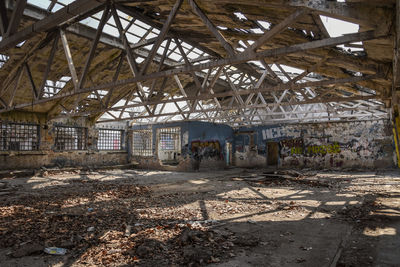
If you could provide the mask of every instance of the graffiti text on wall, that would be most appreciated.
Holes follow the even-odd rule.
[[[192,141],[191,143],[191,147],[192,153],[195,152],[202,156],[203,157],[211,157],[220,156],[221,154],[221,147],[219,141],[213,141]]]
[[[301,138],[296,138],[294,139],[288,139],[280,141],[281,145],[281,146],[290,148],[297,147],[303,147],[304,145],[303,139]]]
[[[324,154],[322,155],[329,154],[334,154],[339,153],[341,152],[339,144],[336,141],[334,144],[324,145],[315,145],[304,147],[296,146],[291,148],[291,155],[302,154]]]
[[[284,136],[283,129],[283,128],[279,127],[281,128],[274,128],[266,129],[262,130],[262,134],[263,140],[270,139],[279,138],[283,136]]]

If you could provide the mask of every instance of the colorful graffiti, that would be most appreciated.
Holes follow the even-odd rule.
[[[282,147],[292,148],[295,147],[302,147],[304,146],[304,142],[302,138],[296,138],[294,139],[289,139],[281,140],[280,143]]]
[[[192,141],[191,144],[191,149],[192,153],[197,153],[202,157],[216,157],[216,156],[220,157],[221,155],[221,146],[219,142],[220,141],[213,140],[209,141]]]
[[[341,152],[340,146],[336,141],[334,144],[324,145],[313,145],[305,147],[301,146],[296,146],[291,148],[291,155],[308,154],[323,154],[321,155],[330,154],[336,154]]]

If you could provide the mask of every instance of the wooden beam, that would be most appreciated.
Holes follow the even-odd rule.
[[[27,1],[28,0],[17,0],[17,2],[14,8],[12,15],[10,19],[8,28],[5,34],[3,39],[8,37],[14,34],[17,30],[25,8]]]
[[[330,37],[329,33],[326,28],[321,19],[319,14],[315,13],[312,13],[312,17],[315,23],[320,31],[321,37],[324,38],[328,38]]]
[[[3,0],[1,1],[0,2],[0,32],[2,36],[2,37],[6,34],[8,27],[9,23],[7,14],[7,10],[5,5],[5,1]]]
[[[147,73],[146,72],[156,53],[159,47],[164,40],[177,13],[177,12],[182,4],[183,0],[176,0],[175,4],[170,12],[168,17],[163,26],[158,36],[157,40],[153,46],[150,52],[148,57],[145,60],[143,64],[143,69],[142,67],[141,74]]]
[[[255,51],[269,40],[281,32],[285,30],[288,26],[294,22],[300,17],[304,15],[308,12],[306,9],[300,8],[302,9],[298,9],[293,13],[287,17],[281,22],[265,33],[254,42],[251,46],[246,49],[243,53],[247,53],[250,51]]]
[[[113,78],[113,82],[116,82],[118,79],[123,62],[123,58],[125,57],[124,52],[121,52],[120,58],[115,72]],[[108,92],[107,97],[105,104],[106,108],[110,107],[109,106],[110,100],[112,95],[115,88],[116,87],[112,87]]]
[[[219,98],[234,96],[239,97],[243,95],[248,95],[262,93],[268,93],[280,91],[291,90],[298,90],[302,88],[309,87],[319,87],[331,85],[335,85],[349,83],[354,83],[359,82],[365,80],[372,79],[376,77],[375,75],[372,75],[363,77],[359,76],[349,78],[326,80],[311,82],[300,83],[290,84],[291,83],[280,84],[276,86],[271,86],[261,87],[256,89],[240,90],[232,90],[224,92],[212,94],[205,94],[194,96],[189,97],[189,96],[177,99],[171,100],[171,99],[152,101],[147,101],[137,104],[133,104],[125,106],[116,107],[107,109],[108,110],[117,110],[123,108],[129,108],[140,107],[146,105],[160,104],[164,103],[183,102],[198,100],[196,101],[213,99],[214,97]],[[377,95],[367,96],[375,99],[376,98],[381,98],[382,96]],[[92,111],[97,113],[105,110],[99,110],[97,111]],[[310,101],[316,102],[316,99],[311,99]],[[348,101],[352,101],[352,98],[348,98]],[[317,103],[324,101],[319,99]],[[2,111],[0,109],[0,114]],[[19,108],[23,106],[17,107]]]
[[[38,98],[38,94],[36,86],[33,79],[32,74],[29,67],[27,63],[25,61],[24,68],[25,70],[31,85],[32,92],[34,100]]]
[[[199,7],[194,0],[188,0],[189,3],[193,10],[201,19],[206,26],[223,46],[230,56],[236,55],[235,54],[235,52],[232,47],[226,40],[215,26],[204,13]]]
[[[249,107],[243,106],[212,108],[200,110],[196,110],[192,113],[200,113],[218,111],[230,110],[230,111],[242,108],[256,109],[259,108],[263,109],[266,107],[282,106],[301,105],[319,103],[314,100],[308,100],[304,101],[294,102],[271,103],[267,103],[267,105],[262,104],[247,106]],[[324,103],[331,103],[344,102],[361,100],[376,99],[376,96],[357,96],[353,97],[341,97],[327,98]],[[170,113],[159,114],[140,116],[135,116],[135,119],[139,119],[156,117],[165,116],[170,116],[181,115],[181,112],[168,112]],[[63,117],[76,116],[75,114],[72,114],[59,117]],[[183,114],[191,113],[191,111],[182,111]],[[176,101],[181,99],[173,99]],[[283,114],[280,111],[279,114]],[[240,115],[241,117],[244,115]]]
[[[114,6],[111,9],[112,14],[116,25],[120,35],[123,45],[125,49],[127,60],[134,77],[137,77],[139,73],[138,69],[133,52],[130,48],[129,43],[126,36],[124,31],[123,30],[122,25],[116,10]]]
[[[55,54],[57,50],[58,45],[59,35],[56,35],[54,40],[53,43],[49,56],[46,67],[43,77],[42,83],[39,91],[38,98],[42,98],[42,97],[44,90],[45,85],[46,87],[46,82],[48,78],[49,72],[50,72],[52,63],[54,59]]]
[[[60,36],[63,46],[64,50],[71,76],[75,91],[79,91],[79,83],[78,78],[75,67],[70,49],[66,35],[64,31],[65,30],[60,30]]]
[[[206,63],[199,64],[166,70],[155,73],[109,83],[106,83],[83,89],[78,93],[86,93],[96,90],[108,90],[115,87],[136,83],[142,81],[157,79],[161,77],[173,76],[175,74],[189,73],[195,71],[199,71],[216,67],[239,64],[248,61],[270,57],[278,56],[305,51],[312,49],[320,48],[330,46],[334,46],[340,44],[352,42],[369,40],[381,37],[381,34],[374,31],[369,31],[365,32],[356,33],[338,37],[331,38],[285,47],[247,54],[240,54],[233,58],[222,59]],[[65,92],[67,93],[60,94],[48,99],[43,99],[34,103],[43,103],[47,101],[51,101],[58,98],[68,97],[77,94],[77,92]],[[25,105],[31,106],[32,102]],[[364,79],[366,77],[358,77]],[[24,106],[22,103],[20,107]],[[371,76],[368,76],[371,80]]]
[[[391,13],[389,9],[382,8],[374,6],[369,6],[364,3],[339,2],[335,1],[323,0],[284,0],[275,2],[283,2],[279,5],[285,4],[289,6],[296,7],[307,8],[312,10],[316,13],[338,19],[347,21],[358,24],[364,25],[375,26],[379,25],[379,20],[382,24],[382,20],[379,16],[375,17],[372,15],[378,12],[381,14],[387,14],[390,20]]]
[[[81,89],[85,84],[87,72],[88,72],[93,58],[95,54],[96,48],[102,33],[103,28],[109,17],[109,7],[107,4],[103,12],[102,17],[98,26],[95,37],[92,41],[92,43],[83,71],[81,75],[81,78],[78,85],[78,88]]]
[[[37,33],[42,32],[49,31],[56,28],[61,24],[75,17],[83,14],[103,4],[103,1],[93,0],[77,0],[45,18],[29,26],[7,38],[2,39],[0,43],[0,53],[36,35]]]
[[[18,89],[18,87],[20,83],[22,76],[22,67],[20,67],[17,73],[17,75],[15,81],[15,85],[10,97],[10,98],[7,105],[9,109],[12,106],[16,92]]]

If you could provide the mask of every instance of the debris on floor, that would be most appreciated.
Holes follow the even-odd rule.
[[[35,260],[50,265],[68,261],[70,266],[109,266],[134,265],[145,266],[166,265],[197,266],[211,264],[239,265],[261,265],[268,261],[272,266],[311,265],[319,264],[328,265],[334,261],[340,264],[352,263],[356,267],[360,262],[365,266],[380,259],[372,250],[378,248],[378,240],[368,236],[368,242],[354,243],[365,239],[364,230],[372,236],[388,222],[389,205],[393,205],[400,187],[400,179],[385,174],[361,175],[345,173],[317,173],[292,171],[232,170],[221,173],[174,173],[166,184],[164,172],[156,172],[150,175],[144,172],[127,171],[88,172],[76,174],[68,173],[39,177],[9,179],[0,181],[0,190],[10,190],[13,194],[0,196],[0,261],[12,266]],[[374,259],[361,260],[366,250]],[[203,183],[192,183],[196,178]],[[331,185],[322,187],[320,183]],[[386,193],[379,189],[386,188]]]

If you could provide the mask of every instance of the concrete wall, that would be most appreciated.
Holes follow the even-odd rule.
[[[125,150],[121,151],[98,151],[97,146],[98,131],[91,122],[84,118],[47,121],[43,115],[22,114],[29,120],[19,122],[40,123],[40,151],[0,151],[0,170],[34,168],[58,166],[63,167],[118,165],[132,162],[138,163],[140,168],[153,169],[190,171],[195,167],[193,155],[197,153],[201,158],[200,169],[221,169],[232,164],[239,167],[266,167],[268,158],[267,142],[274,142],[278,144],[278,158],[277,167],[304,168],[384,168],[394,166],[394,149],[391,122],[385,120],[373,121],[285,125],[275,125],[240,128],[235,130],[226,125],[203,122],[182,122],[151,125],[136,125],[126,130]],[[88,145],[86,150],[76,151],[56,151],[54,146],[55,140],[54,125],[82,126],[88,128]],[[178,159],[175,166],[162,164],[158,153],[157,134],[159,128],[180,127],[180,150],[174,156]],[[131,131],[137,129],[152,129],[152,155],[147,157],[132,156],[132,135]],[[228,141],[232,145],[233,163],[228,163],[227,145]],[[106,129],[110,125],[101,125]],[[14,114],[20,119],[21,114]]]
[[[0,151],[0,170],[23,169],[37,169],[43,166],[48,167],[89,167],[128,164],[128,154],[126,149],[119,151],[99,151],[97,148],[98,131],[95,126],[84,118],[76,119],[62,119],[49,121],[41,120],[32,120],[33,116],[29,116],[30,121],[18,121],[23,122],[36,123],[40,124],[40,145],[38,151]],[[79,126],[88,128],[87,149],[83,150],[63,151],[56,151],[54,146],[56,133],[54,126],[57,125]]]
[[[279,145],[279,154],[278,167],[303,168],[384,168],[394,166],[394,149],[392,133],[392,127],[389,121],[383,120],[377,121],[368,121],[312,124],[263,126],[248,128],[241,128],[236,132],[235,139],[236,148],[235,159],[236,166],[249,167],[267,167],[267,160],[268,150],[266,146],[267,142],[277,142]],[[250,147],[250,138],[251,132],[254,132],[255,147]]]

